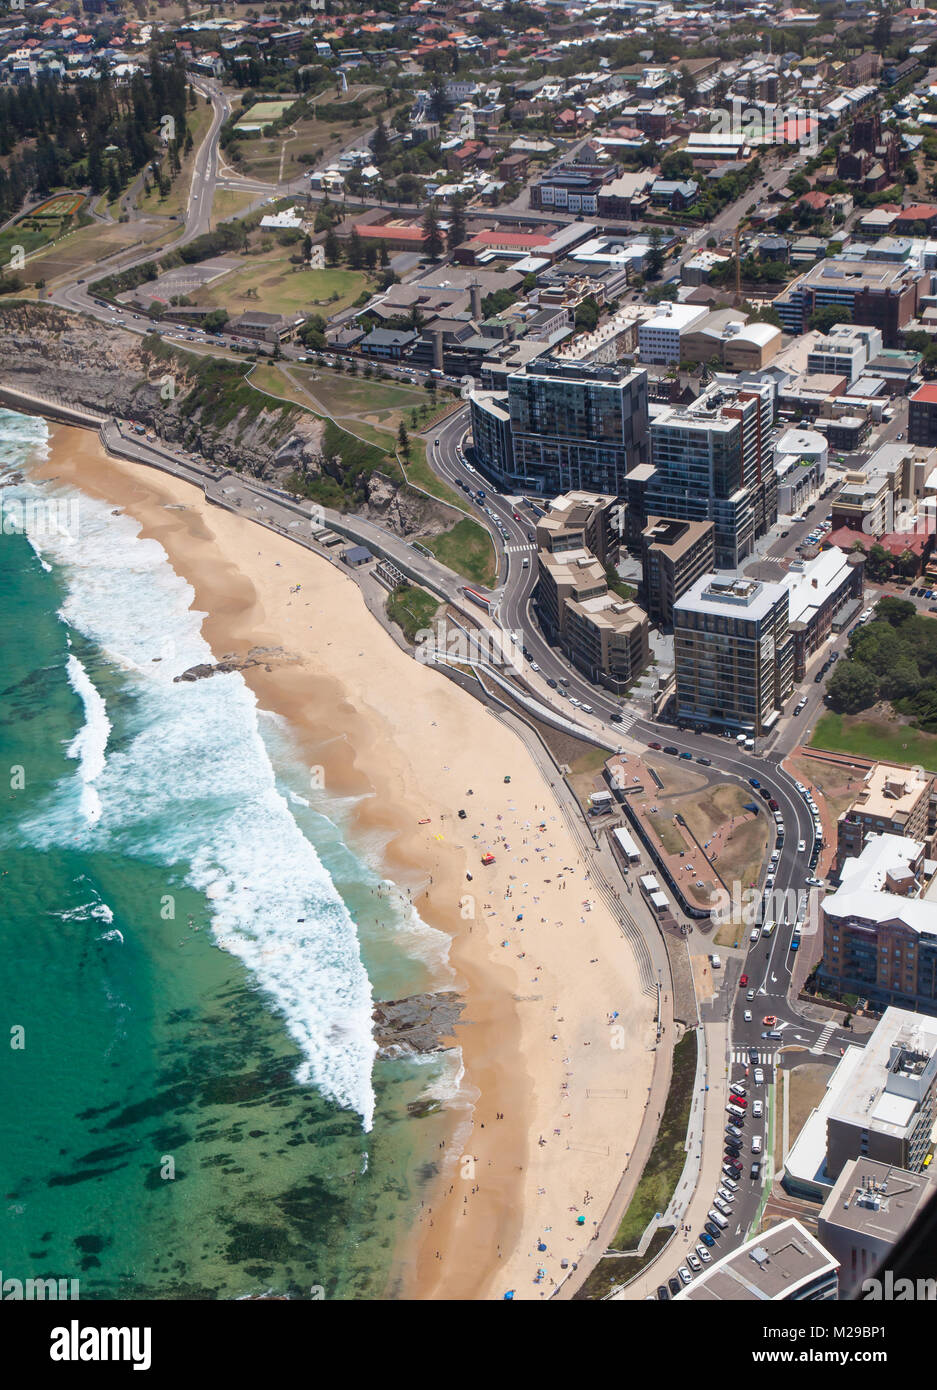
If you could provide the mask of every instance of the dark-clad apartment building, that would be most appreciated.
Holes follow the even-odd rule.
[[[930,448],[937,444],[937,383],[926,383],[909,397],[908,441],[912,444]]]
[[[591,367],[544,358],[508,375],[506,398],[479,391],[471,396],[474,447],[479,466],[507,489],[553,495],[572,490],[622,495],[626,473],[648,459],[648,407],[646,371],[617,366]],[[503,432],[503,411],[510,417],[510,447]]]

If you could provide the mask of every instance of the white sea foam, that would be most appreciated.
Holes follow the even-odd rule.
[[[27,827],[36,841],[77,843],[92,834],[112,851],[185,868],[189,883],[209,895],[216,940],[242,960],[283,1016],[304,1057],[297,1078],[343,1106],[359,1112],[368,1130],[373,1119],[371,987],[362,963],[355,925],[313,847],[302,833],[280,791],[259,730],[256,701],[238,672],[179,684],[172,679],[191,665],[213,659],[200,631],[202,615],[192,610],[193,590],[172,569],[160,544],[140,538],[137,522],[125,515],[113,516],[108,505],[82,497],[78,540],[42,535],[35,542],[39,555],[61,573],[67,590],[60,617],[97,646],[108,661],[122,671],[135,699],[111,710],[119,728],[108,750],[103,703],[86,702],[86,725],[71,746],[80,757],[86,787],[97,797],[95,825],[76,828],[73,812],[50,806]],[[85,669],[77,662],[69,677],[78,687]]]
[[[74,654],[70,653],[67,659],[67,671],[69,682],[81,698],[85,713],[85,723],[67,749],[68,756],[79,760],[79,774],[83,784],[81,796],[81,811],[87,821],[97,821],[101,814],[100,798],[95,784],[106,766],[106,747],[111,728],[104,700],[91,680],[85,668]]]

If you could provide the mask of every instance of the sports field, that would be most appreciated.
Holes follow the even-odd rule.
[[[292,263],[286,251],[279,249],[270,255],[243,258],[243,268],[231,272],[213,283],[201,296],[203,302],[226,309],[232,315],[250,310],[286,314],[312,314],[319,308],[327,309],[328,314],[333,314],[353,303],[368,285],[368,277],[362,272],[338,269],[301,269]]]

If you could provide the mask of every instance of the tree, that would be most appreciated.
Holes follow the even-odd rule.
[[[424,216],[422,226],[425,237],[425,250],[431,260],[439,260],[444,246],[434,203],[429,203]]]
[[[356,228],[352,227],[349,236],[347,248],[346,252],[348,264],[351,269],[357,270],[362,267],[364,258],[361,240]]]
[[[212,311],[205,316],[202,323],[203,328],[210,333],[216,332],[223,328],[229,317],[228,311],[223,308],[219,308]]]
[[[464,195],[460,192],[453,197],[450,207],[450,227],[448,235],[448,245],[450,249],[461,244],[466,237],[465,202]]]
[[[409,460],[410,454],[410,442],[405,423],[402,419],[399,425],[397,437],[397,444],[398,452],[405,458]]]
[[[660,229],[656,227],[651,230],[648,252],[645,257],[645,274],[647,278],[656,279],[660,276],[663,266],[664,259],[661,247],[661,236]]]
[[[829,304],[816,309],[809,319],[808,324],[809,329],[825,333],[836,324],[852,322],[852,310],[846,305]]]
[[[383,116],[379,113],[375,130],[371,142],[371,149],[376,163],[380,163],[386,158],[390,148],[389,137],[384,123]]]
[[[578,330],[591,331],[596,327],[599,315],[599,306],[594,296],[589,295],[577,307],[575,313],[575,325]]]
[[[878,691],[878,683],[874,672],[860,662],[846,659],[839,662],[828,683],[827,698],[832,709],[847,713],[855,713],[872,705],[875,701]]]
[[[324,241],[324,256],[326,263],[332,266],[336,265],[340,257],[340,246],[336,235],[331,225],[326,234]]]
[[[387,245],[385,239],[379,239],[378,247],[379,257],[379,263],[382,268],[389,266],[389,255]]]
[[[681,67],[678,88],[679,95],[687,107],[693,106],[697,99],[697,90],[695,80],[686,67]]]
[[[875,621],[883,621],[888,623],[893,627],[900,627],[908,620],[915,617],[917,611],[915,605],[911,601],[893,597],[887,596],[878,601],[875,610]]]
[[[312,240],[310,235],[306,234],[303,243],[303,256],[304,262],[308,263],[311,259],[312,249]]]

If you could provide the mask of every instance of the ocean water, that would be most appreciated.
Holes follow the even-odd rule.
[[[449,984],[445,938],[420,921],[401,892],[380,878],[381,842],[354,842],[348,828],[352,805],[313,787],[284,721],[260,709],[239,673],[175,684],[173,676],[210,656],[189,585],[173,571],[164,550],[108,504],[33,481],[28,470],[48,450],[45,422],[0,410],[0,646],[0,1058],[0,1269],[3,1277],[79,1278],[82,1298],[291,1296],[384,1297],[398,1291],[400,1246],[448,1135],[447,1116],[414,1103],[458,1088],[458,1058],[377,1060],[369,1026],[372,1002]]]

